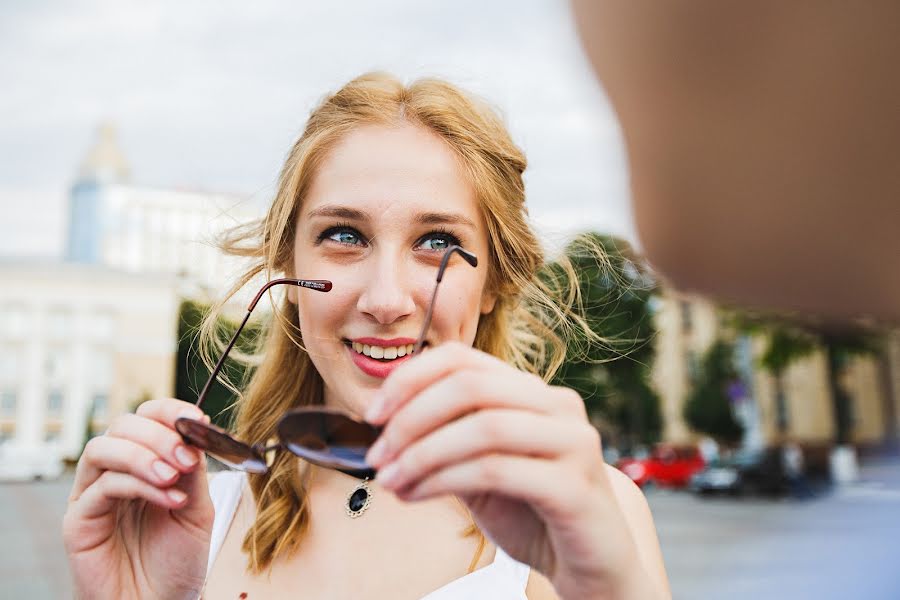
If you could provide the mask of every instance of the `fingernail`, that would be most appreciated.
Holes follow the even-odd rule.
[[[171,500],[177,503],[183,502],[186,498],[186,494],[180,490],[174,489],[167,490],[167,494]]]
[[[378,472],[375,479],[380,482],[382,486],[389,487],[397,480],[399,473],[399,467],[397,463],[392,463]]]
[[[200,409],[196,407],[192,407],[184,410],[179,413],[178,418],[188,418],[198,420],[202,419],[204,413]]]
[[[366,462],[369,464],[377,467],[382,459],[384,458],[387,444],[383,436],[382,435],[370,449],[366,456]]]
[[[162,480],[167,481],[176,475],[177,471],[167,464],[159,460],[158,460],[153,463],[153,468],[156,473]]]
[[[197,460],[195,456],[187,450],[187,448],[182,445],[178,445],[175,450],[175,456],[179,463],[186,467],[191,467],[197,464]]]

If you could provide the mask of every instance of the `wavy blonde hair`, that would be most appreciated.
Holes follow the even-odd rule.
[[[580,315],[577,279],[565,260],[561,278],[538,277],[545,258],[540,244],[528,223],[523,178],[527,160],[510,137],[498,115],[488,105],[439,79],[422,79],[407,85],[387,74],[371,73],[358,77],[325,99],[314,109],[301,136],[293,146],[282,169],[274,202],[263,220],[231,230],[220,243],[226,253],[252,259],[252,265],[207,316],[201,332],[203,356],[210,365],[211,349],[222,347],[221,333],[217,329],[218,317],[227,301],[255,277],[292,276],[295,227],[300,208],[318,168],[332,147],[350,131],[363,125],[395,125],[404,121],[420,126],[442,138],[457,156],[481,204],[489,245],[487,288],[498,296],[493,311],[480,318],[473,346],[548,381],[566,358],[566,346],[561,336],[577,329],[581,336],[595,337]],[[273,437],[278,419],[290,408],[323,403],[323,382],[303,347],[296,306],[285,299],[274,310],[273,319],[258,344],[258,356],[242,356],[256,365],[252,378],[239,396],[235,414],[236,436],[252,443]],[[310,470],[298,470],[294,455],[281,451],[266,474],[249,474],[249,482],[257,504],[257,517],[242,543],[252,573],[259,573],[297,549],[309,525],[310,513],[307,498]],[[479,549],[469,568],[473,571],[484,544],[484,537],[473,523],[463,534],[480,536]]]

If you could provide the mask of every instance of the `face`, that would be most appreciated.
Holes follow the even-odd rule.
[[[344,137],[329,153],[316,173],[298,216],[294,249],[294,277],[332,280],[334,289],[326,295],[292,288],[289,296],[298,306],[300,328],[307,351],[325,383],[325,404],[363,415],[369,398],[391,371],[410,358],[409,351],[420,332],[436,281],[437,270],[445,248],[456,243],[480,258],[475,269],[457,255],[451,257],[440,286],[424,351],[451,339],[472,345],[480,316],[492,310],[495,299],[485,291],[488,250],[486,230],[473,187],[467,182],[451,149],[439,137],[421,127],[405,124],[394,127],[364,125]]]

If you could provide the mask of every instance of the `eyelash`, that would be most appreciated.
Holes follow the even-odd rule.
[[[367,242],[366,238],[355,228],[349,224],[343,223],[339,223],[335,225],[327,228],[320,233],[317,238],[317,246],[326,241],[330,241],[345,246],[354,246],[358,244],[351,244],[328,239],[336,233],[348,232],[354,235],[363,243]],[[440,237],[445,238],[449,245],[462,245],[458,237],[444,227],[439,228],[429,232],[419,238],[417,246],[429,238]],[[440,250],[430,250],[436,252],[440,252]]]

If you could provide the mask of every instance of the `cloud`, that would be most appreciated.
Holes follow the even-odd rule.
[[[265,196],[269,193],[286,152],[318,98],[364,70],[387,69],[407,79],[422,75],[442,75],[485,97],[503,111],[513,135],[529,157],[528,185],[532,214],[558,221],[565,215],[579,215],[581,222],[620,232],[630,230],[624,157],[615,120],[581,53],[564,3],[508,0],[429,3],[410,0],[332,3],[239,2],[100,1],[47,4],[19,2],[0,4],[0,80],[6,82],[0,100],[0,188],[54,190],[45,197],[63,197],[99,121],[111,118],[118,123],[122,144],[138,182],[158,186],[183,186]],[[26,223],[3,219],[0,236]],[[602,210],[578,211],[592,202]]]

